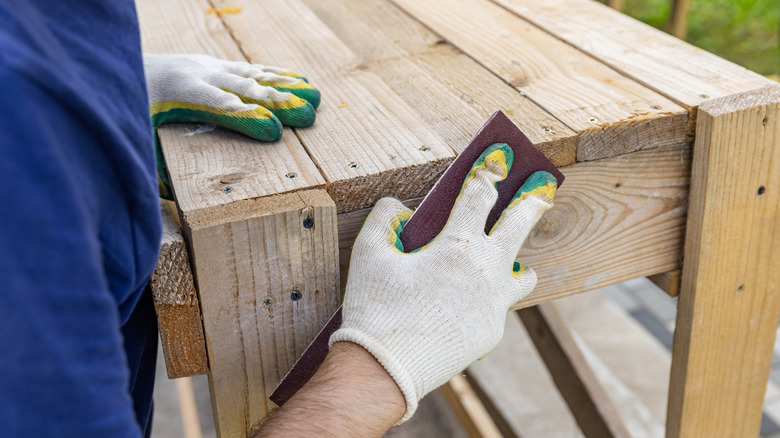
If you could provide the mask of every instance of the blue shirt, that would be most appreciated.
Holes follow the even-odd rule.
[[[0,434],[5,437],[137,437],[148,432],[156,345],[156,323],[149,297],[142,294],[156,263],[161,229],[152,137],[135,6],[131,0],[85,0],[71,1],[27,0],[0,3],[0,232]]]

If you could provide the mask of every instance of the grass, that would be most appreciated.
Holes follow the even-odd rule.
[[[691,0],[688,16],[688,34],[687,39],[690,43],[762,74],[770,76],[780,76],[780,0]],[[624,12],[659,29],[665,29],[671,6],[672,0],[625,0]]]

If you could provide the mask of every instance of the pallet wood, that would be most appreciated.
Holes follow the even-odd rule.
[[[462,374],[458,374],[438,389],[443,394],[447,402],[456,415],[470,438],[500,438],[503,436],[501,432],[494,423],[489,413],[483,405],[466,378]]]
[[[168,377],[171,379],[207,373],[208,367],[200,309],[191,271],[187,249],[183,238],[168,208],[163,206],[162,210],[163,224],[163,236],[157,265],[150,281],[155,308],[158,318],[158,324]]]
[[[495,400],[490,397],[482,385],[471,373],[468,368],[461,373],[482,405],[489,415],[491,419],[503,438],[521,438],[514,430],[505,416],[501,412]]]
[[[615,406],[577,345],[571,331],[558,312],[553,302],[548,302],[537,306],[521,309],[516,312],[522,321],[561,393],[585,436],[589,438],[623,437],[628,438],[630,435]]]
[[[209,356],[211,397],[219,437],[245,436],[261,423],[275,407],[267,397],[340,303],[335,205],[324,190],[307,190],[183,213],[184,232],[190,247],[204,321],[205,339]]]
[[[532,232],[518,255],[518,260],[534,268],[539,276],[539,283],[533,292],[513,308],[521,308],[573,294],[588,291],[634,278],[666,272],[680,267],[684,231],[690,160],[690,146],[678,145],[560,168],[568,180],[557,193],[554,207],[546,213]],[[342,274],[345,281],[352,245],[370,208],[339,215],[339,243]],[[420,203],[421,197],[404,202],[411,209]]]
[[[688,133],[688,112],[677,104],[626,77],[487,0],[441,0],[422,2],[414,0],[391,0],[397,5],[473,58],[572,129],[578,134],[577,161],[584,161],[613,156],[635,151],[684,142]]]
[[[163,151],[165,155],[175,196],[180,209],[186,211],[279,193],[323,186],[325,181],[291,129],[285,128],[281,141],[270,143],[259,142],[246,136],[218,128],[210,132],[199,133],[198,124],[169,124],[158,130]],[[206,14],[210,4],[207,0],[168,0],[162,1],[140,0],[136,2],[144,51],[152,53],[202,53],[229,60],[247,60],[217,14]]]
[[[682,271],[679,269],[660,274],[650,276],[646,277],[653,282],[657,286],[666,292],[669,296],[674,297],[679,295]]]
[[[215,7],[241,7],[243,12],[221,16],[249,58],[258,63],[284,65],[302,73],[322,91],[322,102],[317,112],[317,121],[314,126],[295,131],[328,183],[327,190],[337,204],[339,212],[350,211],[372,205],[383,195],[418,196],[426,192],[455,156],[454,151],[427,127],[409,106],[394,93],[380,78],[369,72],[357,69],[358,59],[300,0],[240,0],[236,1],[216,0]]]
[[[557,167],[565,166],[575,162],[576,134],[553,116],[547,113],[530,100],[522,98],[515,89],[386,0],[366,0],[357,2],[349,0],[304,0],[305,4],[360,58],[359,68],[376,74],[389,86],[443,139],[459,153],[482,124],[496,109],[501,109]]]
[[[638,82],[660,93],[686,108],[694,108],[706,100],[751,90],[771,84],[771,80],[687,43],[592,0],[493,0],[493,1]]]
[[[780,251],[780,86],[776,86],[705,102],[699,109],[696,143],[694,151],[685,257],[674,344],[667,428],[668,437],[707,436],[758,436],[764,394],[769,373],[780,308],[780,267],[777,256]]]

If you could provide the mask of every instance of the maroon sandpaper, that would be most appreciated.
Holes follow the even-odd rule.
[[[559,187],[565,179],[563,175],[527,138],[501,111],[497,111],[488,120],[439,180],[419,206],[406,224],[400,237],[405,252],[416,250],[431,241],[442,230],[448,219],[451,210],[460,192],[462,185],[474,163],[488,147],[495,143],[506,143],[512,148],[514,157],[512,166],[506,179],[497,184],[498,199],[486,222],[485,233],[489,232],[502,212],[528,177],[536,171],[544,170],[556,177]],[[341,325],[341,309],[340,307],[296,363],[276,388],[270,398],[276,405],[281,405],[294,395],[313,375],[324,359],[328,351],[329,338]]]

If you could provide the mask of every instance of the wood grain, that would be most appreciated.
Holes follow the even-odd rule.
[[[680,267],[685,221],[690,159],[690,146],[677,145],[569,166],[560,169],[566,177],[566,182],[557,193],[554,207],[546,213],[532,232],[518,255],[518,261],[534,268],[540,280],[534,292],[513,307],[519,308],[649,275],[666,272]],[[370,208],[339,215],[339,242],[342,277],[345,281],[352,245]],[[409,208],[417,207],[422,198],[405,201]]]
[[[537,306],[520,309],[516,313],[520,318],[552,377],[559,391],[565,400],[584,435],[588,438],[630,437],[627,427],[623,422],[616,407],[578,346],[569,327],[558,312],[553,302],[548,302]]]
[[[474,438],[499,438],[503,437],[502,433],[494,423],[488,412],[477,395],[471,387],[467,379],[462,374],[458,374],[438,389],[445,399],[466,431],[469,437]]]
[[[415,111],[425,123],[459,153],[494,110],[502,110],[554,164],[561,167],[575,162],[576,146],[576,134],[557,119],[540,108],[529,99],[523,98],[515,89],[431,31],[422,24],[386,0],[304,0],[307,6],[352,50],[361,61],[357,68],[376,74]]]
[[[162,209],[163,227],[163,234],[158,262],[150,282],[155,307],[158,318],[158,324],[168,377],[170,379],[208,373],[208,365],[200,310],[189,261],[188,252],[183,238],[168,209],[164,205]]]
[[[493,0],[493,1],[615,69],[687,108],[693,108],[708,99],[725,96],[766,86],[772,83],[769,79],[640,22],[593,0]]]
[[[765,390],[770,368],[780,309],[780,197],[780,86],[775,86],[706,102],[700,106],[693,162],[685,257],[674,344],[667,428],[668,437],[707,436],[758,436]]]
[[[255,62],[288,67],[306,75],[311,82],[321,90],[323,98],[317,113],[317,121],[312,127],[296,130],[297,135],[328,182],[327,190],[336,202],[339,212],[348,211],[372,205],[381,197],[387,195],[411,197],[425,194],[455,156],[453,150],[427,127],[407,104],[402,100],[376,75],[356,68],[359,61],[334,33],[298,0],[216,0],[216,6],[242,7],[242,13],[222,16],[225,22],[249,58]]]
[[[498,76],[569,127],[578,133],[577,160],[584,161],[613,156],[635,151],[684,142],[688,131],[688,112],[677,104],[637,83],[488,0],[440,0],[423,2],[415,0],[391,0],[396,4]]]
[[[211,398],[219,436],[224,437],[245,436],[261,423],[275,407],[267,397],[340,304],[335,204],[324,190],[309,190],[245,201],[184,214],[184,230],[190,244],[203,315],[206,344],[209,354]]]

